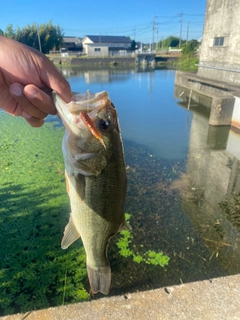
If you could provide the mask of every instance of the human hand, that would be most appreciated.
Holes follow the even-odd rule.
[[[59,72],[45,55],[36,50],[11,39],[0,36],[0,108],[15,116],[22,116],[31,126],[38,127],[44,123],[44,118],[49,114],[56,114],[56,110],[51,95],[51,91],[54,90],[59,94],[64,101],[69,102],[72,95],[69,83]]]

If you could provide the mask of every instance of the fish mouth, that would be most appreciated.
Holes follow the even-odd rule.
[[[87,91],[85,95],[79,94],[77,94],[73,95],[72,100],[68,105],[69,110],[72,114],[76,114],[76,115],[83,111],[88,112],[92,111],[90,110],[100,109],[110,102],[110,100],[107,92],[105,91],[93,94],[88,91]]]
[[[52,94],[54,103],[58,112],[58,116],[62,119],[63,123],[67,130],[71,131],[75,133],[80,129],[84,130],[88,129],[99,142],[106,148],[103,140],[100,134],[94,125],[94,121],[99,110],[111,102],[106,91],[101,92],[93,94],[88,91],[84,94],[74,94],[70,103],[65,103],[54,90]]]
[[[93,94],[88,91],[84,94],[73,94],[71,101],[69,103],[65,103],[55,91],[53,91],[52,94],[54,103],[56,107],[60,117],[64,116],[65,117],[69,117],[69,113],[72,115],[79,115],[80,112],[89,112],[93,110],[103,108],[108,102],[109,104],[110,100],[107,92],[105,91]]]

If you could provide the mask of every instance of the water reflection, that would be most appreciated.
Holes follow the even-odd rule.
[[[239,194],[240,190],[240,132],[229,127],[213,127],[208,124],[208,119],[205,115],[195,111],[193,106],[193,111],[190,135],[186,171],[181,177],[182,183],[187,182],[186,186],[179,191],[182,193],[182,205],[183,209],[195,228],[211,251],[211,256],[217,256],[219,265],[230,274],[236,273],[240,271],[239,263],[240,259],[240,236],[239,229],[234,220],[239,218],[239,214],[231,218],[231,210],[235,209],[228,206],[235,194]],[[235,205],[240,205],[236,201]]]
[[[85,74],[87,79],[92,77],[94,79],[96,78],[96,74],[98,74],[99,78],[99,80],[106,78],[106,74],[108,79],[110,80],[112,76],[117,75],[126,75],[134,73],[149,72],[155,72],[157,69],[150,66],[141,66],[137,65],[134,69],[132,66],[118,67],[120,66],[109,68],[104,68],[100,66],[98,67],[95,66],[94,69],[90,69],[89,66],[78,68],[80,67],[71,67],[61,66],[60,65],[59,70],[64,76],[69,78],[70,77],[79,76],[83,74]],[[162,70],[166,68],[158,68]],[[116,76],[115,78],[118,80]]]

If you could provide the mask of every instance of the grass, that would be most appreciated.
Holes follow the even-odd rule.
[[[0,111],[0,177],[1,181],[0,190],[0,239],[1,243],[0,252],[0,316],[20,312],[60,305],[64,298],[64,302],[77,302],[87,300],[91,297],[85,287],[87,274],[85,263],[85,252],[80,241],[72,246],[69,250],[63,251],[60,247],[61,240],[64,228],[68,220],[69,212],[69,200],[65,190],[64,167],[61,150],[61,142],[64,129],[59,127],[53,127],[58,123],[47,123],[42,127],[38,129],[31,128],[22,118],[12,117]]]
[[[178,69],[182,70],[183,71],[196,73],[198,69],[199,68],[195,65],[199,63],[199,58],[195,56],[181,56],[183,57],[179,58],[178,65]]]

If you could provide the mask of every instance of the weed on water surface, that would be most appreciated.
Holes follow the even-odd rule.
[[[88,300],[90,296],[86,289],[88,285],[86,280],[87,274],[85,263],[85,253],[81,242],[74,244],[68,251],[63,251],[60,246],[63,231],[69,217],[69,200],[65,188],[64,167],[61,149],[61,143],[64,127],[55,127],[55,123],[47,123],[42,127],[37,129],[29,127],[22,118],[12,117],[0,111],[0,203],[0,239],[1,243],[0,252],[0,315],[10,314],[59,305],[63,302],[75,302]]]

